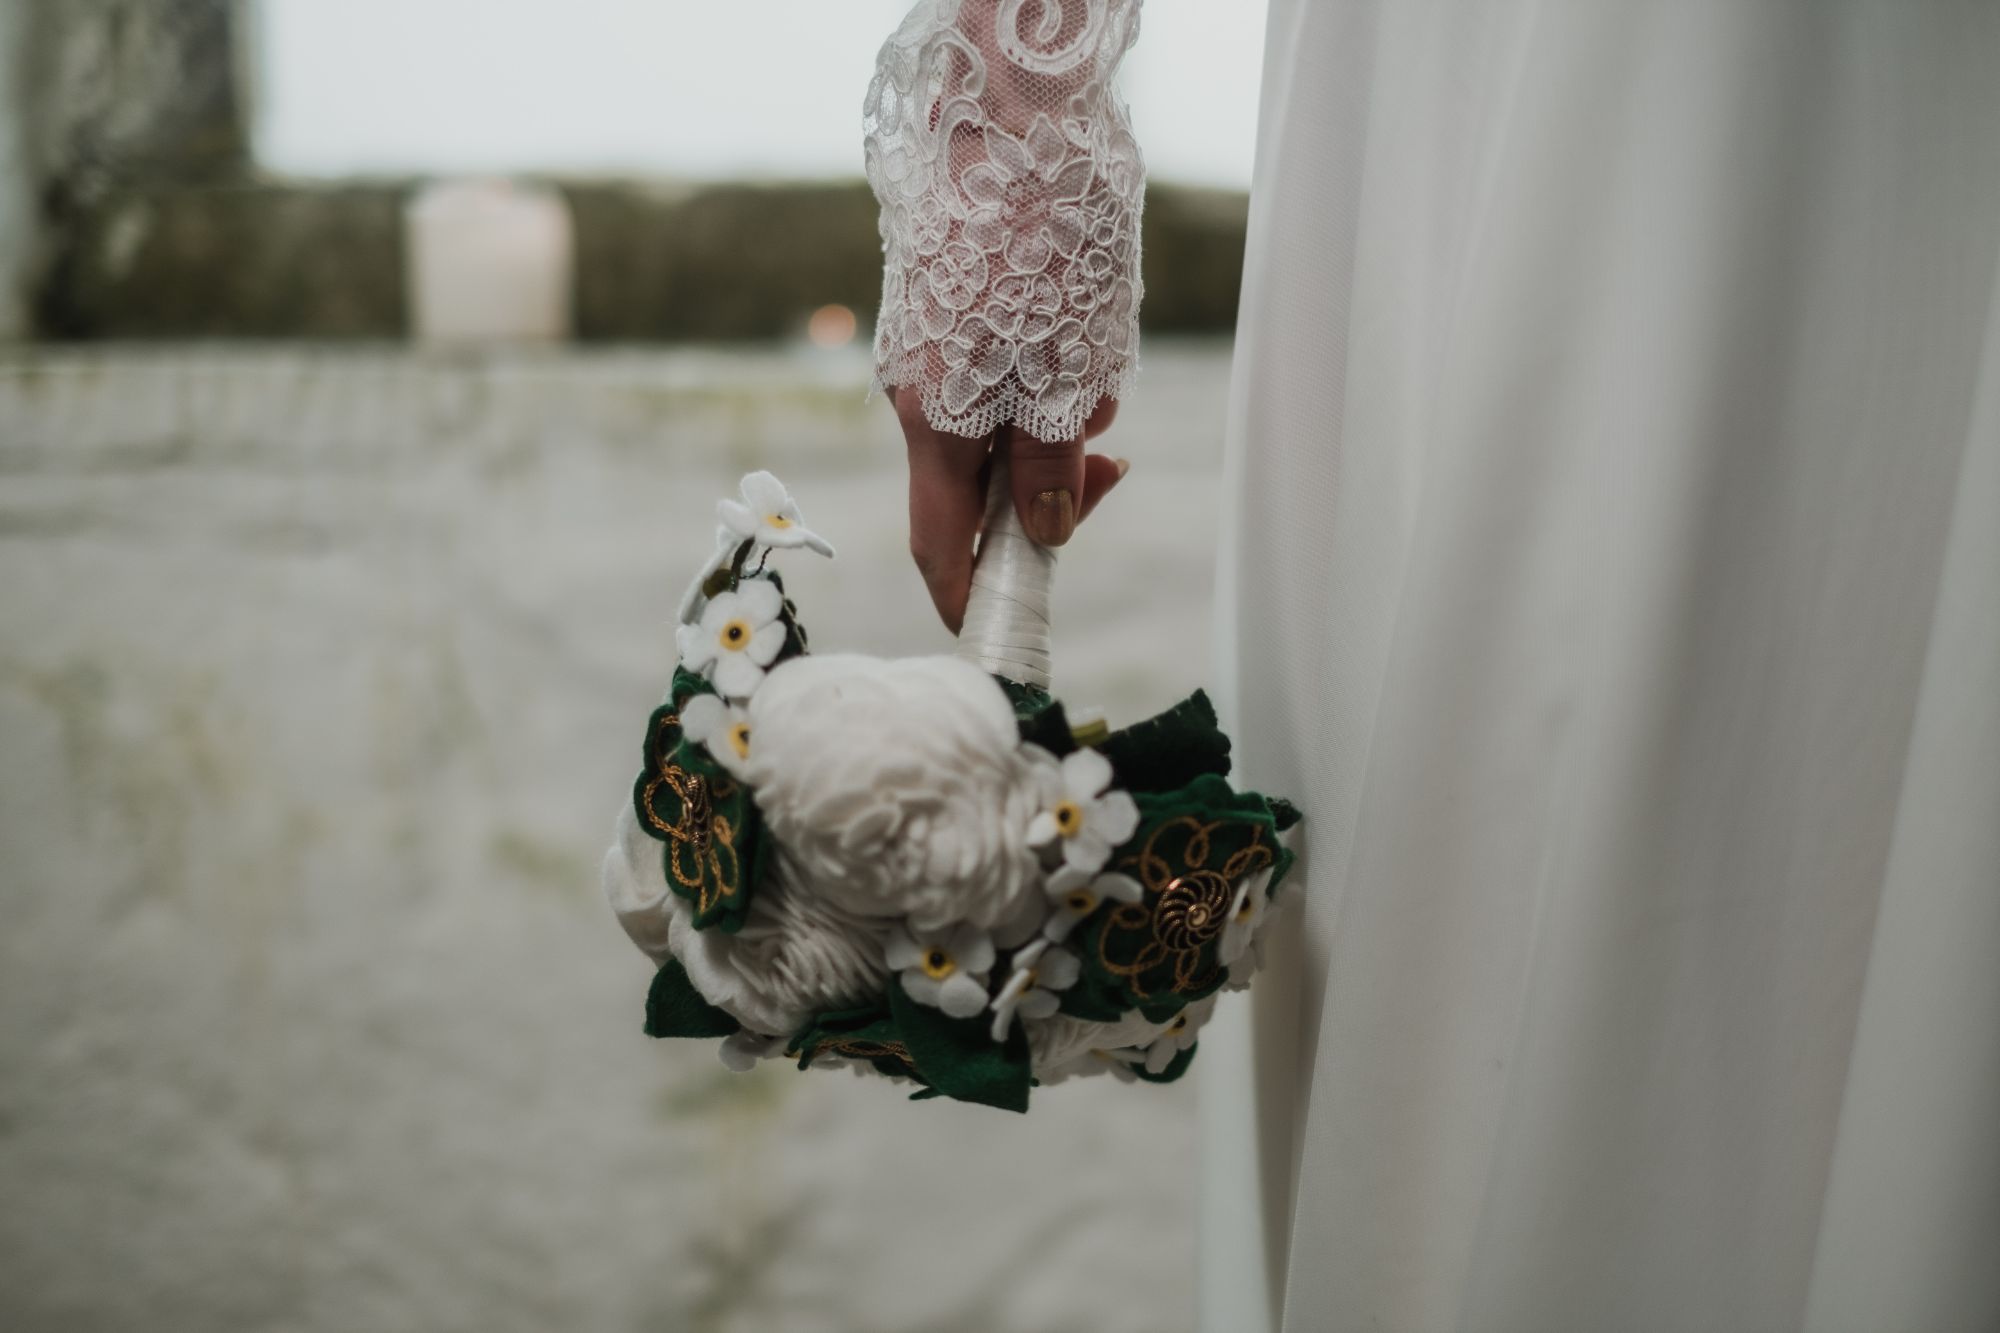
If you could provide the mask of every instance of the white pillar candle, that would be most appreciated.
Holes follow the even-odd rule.
[[[406,262],[412,336],[423,342],[561,341],[569,336],[574,243],[571,219],[565,201],[553,190],[498,179],[438,182],[420,190],[406,208]]]

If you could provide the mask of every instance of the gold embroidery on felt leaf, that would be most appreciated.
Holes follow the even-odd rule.
[[[728,818],[715,812],[715,801],[731,799],[738,791],[735,782],[725,778],[712,779],[687,770],[665,757],[660,773],[646,785],[643,804],[649,822],[665,837],[668,844],[667,864],[676,882],[697,894],[697,916],[706,916],[719,904],[737,895],[740,863],[734,843],[735,832]],[[680,816],[670,824],[660,816],[654,800],[662,785],[671,792],[679,804]],[[662,716],[658,745],[671,728],[678,730],[678,715]]]
[[[1121,859],[1120,866],[1135,870],[1147,893],[1138,903],[1122,904],[1109,913],[1096,938],[1097,962],[1108,972],[1123,979],[1138,999],[1151,998],[1142,975],[1171,964],[1173,993],[1184,993],[1201,989],[1214,979],[1215,963],[1203,966],[1204,956],[1223,929],[1240,879],[1273,863],[1275,856],[1256,829],[1251,844],[1231,854],[1219,868],[1207,865],[1212,851],[1211,835],[1228,821],[1204,821],[1188,814],[1168,821],[1154,829],[1139,852]],[[1120,963],[1109,956],[1110,939],[1118,932],[1142,933],[1147,940],[1130,962]],[[1180,869],[1160,848],[1166,835],[1181,828],[1190,831],[1179,853]]]

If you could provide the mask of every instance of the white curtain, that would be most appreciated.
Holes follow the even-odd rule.
[[[1231,418],[1219,656],[1248,784],[1306,796],[1304,904],[1293,954],[1204,1040],[1206,1167],[1202,1318],[1208,1330],[1985,1329],[2000,1327],[2000,7],[1991,4],[1274,0]]]

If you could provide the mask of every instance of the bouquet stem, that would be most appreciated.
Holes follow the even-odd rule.
[[[1029,539],[1016,513],[1005,452],[996,452],[990,471],[983,533],[973,570],[971,591],[959,640],[958,655],[992,673],[1018,683],[1048,689],[1051,681],[1050,592],[1056,552]]]

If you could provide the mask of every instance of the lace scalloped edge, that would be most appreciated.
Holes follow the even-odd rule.
[[[877,368],[870,393],[897,387],[917,387],[925,420],[939,432],[979,439],[990,435],[1004,425],[1012,425],[1039,440],[1066,441],[1080,438],[1087,420],[1105,398],[1121,399],[1129,395],[1141,369],[1137,358],[1082,382],[1075,406],[1067,413],[1053,418],[1038,411],[1026,389],[1014,381],[966,414],[953,415],[944,404],[940,387],[924,383],[921,358],[914,357]]]

